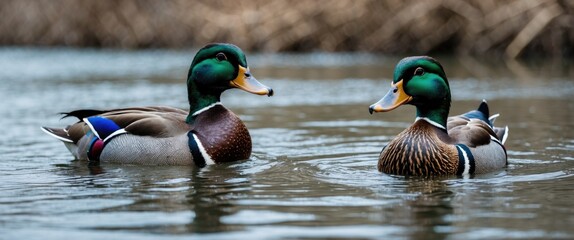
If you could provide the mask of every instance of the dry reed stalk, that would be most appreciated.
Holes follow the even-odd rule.
[[[342,0],[338,1],[320,0],[258,0],[246,1],[200,0],[196,1],[176,0],[159,1],[149,0],[109,0],[87,1],[65,0],[1,0],[0,5],[0,45],[60,45],[133,48],[180,47],[197,47],[209,42],[219,41],[232,42],[247,50],[264,51],[305,51],[312,50],[335,51],[370,51],[399,54],[424,54],[441,51],[465,54],[484,54],[505,55],[511,58],[532,54],[574,56],[574,1],[562,0],[483,0],[479,1],[469,0]]]
[[[512,58],[516,58],[523,49],[546,27],[549,22],[558,16],[562,13],[562,9],[555,3],[537,12],[533,19],[519,32],[513,40],[507,47],[505,52],[507,57]]]

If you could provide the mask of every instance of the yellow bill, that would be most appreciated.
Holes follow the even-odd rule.
[[[401,80],[396,83],[397,84],[391,83],[391,88],[387,94],[380,100],[374,104],[370,106],[369,111],[372,115],[373,112],[385,112],[390,111],[402,105],[411,101],[413,97],[406,94],[403,88],[403,80]]]
[[[272,96],[274,91],[270,88],[264,85],[254,78],[251,74],[249,68],[244,68],[246,67],[239,66],[239,71],[237,77],[229,83],[232,86],[254,94]]]

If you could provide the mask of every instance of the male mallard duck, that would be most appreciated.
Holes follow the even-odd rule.
[[[410,104],[416,106],[417,114],[414,124],[402,132],[383,149],[380,155],[378,163],[378,170],[390,174],[419,176],[440,175],[466,175],[476,173],[483,173],[503,168],[507,163],[507,156],[504,144],[508,134],[508,127],[502,128],[493,127],[494,120],[498,115],[490,117],[487,103],[483,100],[478,109],[458,116],[448,117],[451,100],[450,88],[444,71],[440,63],[431,57],[422,56],[404,58],[396,66],[390,91],[378,102],[370,106],[369,113],[390,111],[404,104]]]
[[[239,118],[220,103],[220,96],[226,89],[237,88],[254,94],[271,96],[274,91],[256,80],[250,73],[244,53],[237,46],[229,44],[210,44],[199,50],[192,62],[188,73],[187,86],[190,112],[170,107],[140,107],[105,110],[78,110],[67,113],[64,117],[77,117],[80,121],[65,128],[55,128],[41,127],[46,133],[64,142],[75,158],[94,161],[154,165],[196,165],[200,167],[211,164],[248,159],[251,153],[252,145],[248,130]]]

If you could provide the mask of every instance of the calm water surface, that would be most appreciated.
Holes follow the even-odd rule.
[[[134,51],[47,49],[0,49],[0,124],[4,127],[0,145],[0,239],[175,239],[182,238],[223,239],[342,238],[376,239],[387,238],[477,239],[492,238],[574,238],[574,101],[574,71],[571,64],[545,61],[521,63],[487,62],[470,59],[440,58],[449,76],[453,94],[452,115],[477,107],[482,98],[489,100],[491,111],[502,113],[496,124],[511,127],[508,142],[509,166],[502,171],[463,179],[457,177],[428,179],[398,177],[379,173],[376,169],[378,155],[384,144],[414,121],[414,107],[402,107],[389,113],[368,114],[368,107],[386,93],[397,58],[363,54],[247,55],[253,74],[264,83],[274,88],[276,95],[271,98],[251,95],[238,90],[227,91],[222,102],[242,118],[250,130],[254,144],[252,158],[246,161],[197,169],[189,167],[160,167],[113,165],[88,166],[86,162],[74,160],[61,143],[42,133],[39,126],[62,126],[72,123],[72,119],[59,120],[58,113],[80,108],[109,108],[149,105],[164,105],[187,108],[184,76],[195,51]]]

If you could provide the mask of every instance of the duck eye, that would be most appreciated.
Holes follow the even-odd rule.
[[[424,74],[424,69],[421,67],[419,67],[415,69],[414,75],[419,75],[419,76]]]
[[[221,53],[217,53],[216,56],[216,57],[218,61],[222,61],[227,60],[227,58],[225,54],[220,52]]]

